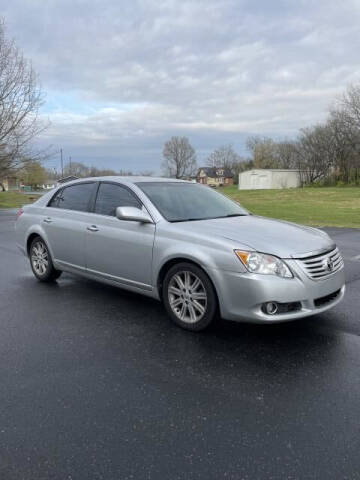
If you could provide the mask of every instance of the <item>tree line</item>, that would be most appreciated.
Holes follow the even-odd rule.
[[[301,129],[295,139],[276,140],[270,137],[252,136],[247,139],[246,144],[249,155],[245,158],[238,154],[231,145],[220,146],[213,151],[204,162],[206,166],[213,166],[226,168],[232,172],[236,183],[240,172],[254,168],[265,169],[299,169],[302,185],[319,183],[325,185],[348,184],[360,185],[360,85],[351,85],[334,104],[330,109],[327,119],[322,123]],[[196,154],[187,137],[172,137],[165,145],[163,151],[163,173],[167,176],[179,178],[195,176],[197,169]]]
[[[20,169],[14,174],[22,184],[32,187],[33,190],[40,188],[47,183],[56,182],[62,175],[55,170],[47,169],[38,161],[29,161]],[[121,170],[117,171],[110,169],[102,169],[92,166],[88,166],[81,162],[70,162],[65,165],[62,173],[64,177],[73,176],[80,178],[90,177],[113,176],[131,176],[135,174],[132,171],[128,170]],[[137,173],[139,175],[150,176],[154,173],[151,171],[146,171]]]
[[[163,153],[162,171],[165,176],[180,179],[190,179],[196,176],[198,169],[197,158],[195,150],[187,137],[180,137],[174,136],[164,144]],[[224,145],[217,148],[212,152],[201,166],[218,167],[225,168],[231,172],[236,180],[240,172],[254,167],[251,159],[246,159],[240,156],[234,149],[232,145]]]
[[[253,137],[248,139],[247,146],[252,155],[252,159],[256,168],[283,168],[300,169],[302,184],[311,184],[318,183],[327,185],[346,184],[352,184],[359,185],[360,179],[360,85],[351,85],[346,91],[332,106],[325,122],[301,129],[295,140],[276,141],[270,138]]]

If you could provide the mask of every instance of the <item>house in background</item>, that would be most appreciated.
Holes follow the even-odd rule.
[[[296,188],[301,186],[301,170],[279,169],[254,169],[243,172],[239,174],[239,189],[243,190],[262,189],[277,189]]]
[[[197,183],[205,184],[213,187],[220,186],[233,185],[233,176],[232,172],[228,169],[223,167],[200,167],[198,171],[196,179]]]
[[[57,180],[47,179],[42,186],[43,189],[46,190],[50,190],[56,187],[57,185]]]

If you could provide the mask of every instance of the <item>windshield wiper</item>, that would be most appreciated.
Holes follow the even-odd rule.
[[[241,216],[246,216],[249,214],[227,214],[229,215],[215,217],[211,217],[195,218],[191,218],[172,220],[171,223],[175,223],[193,221],[211,220],[214,219],[225,218]]]
[[[185,218],[187,219],[183,219],[171,220],[171,223],[177,223],[181,222],[196,221],[205,220],[209,218]]]

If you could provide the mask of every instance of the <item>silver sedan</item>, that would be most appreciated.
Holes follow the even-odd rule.
[[[337,247],[327,234],[317,229],[252,215],[237,203],[208,187],[184,181],[141,177],[103,177],[78,180],[64,185],[46,194],[33,204],[24,207],[19,211],[16,224],[17,244],[28,258],[35,277],[42,282],[56,281],[63,271],[72,272],[161,300],[173,322],[185,328],[198,331],[206,328],[219,313],[224,319],[262,323],[280,322],[297,319],[325,311],[340,302],[345,293],[343,260]]]

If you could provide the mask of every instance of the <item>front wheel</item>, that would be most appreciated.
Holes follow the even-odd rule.
[[[47,246],[43,239],[39,236],[32,241],[30,248],[30,262],[32,270],[35,276],[39,281],[44,282],[50,282],[55,280],[60,277],[62,271],[55,269]]]
[[[194,331],[199,331],[208,327],[214,319],[217,311],[217,297],[212,282],[204,271],[195,265],[185,262],[176,265],[169,269],[165,277],[163,287],[163,301],[166,309],[169,315],[175,323],[183,328]]]

